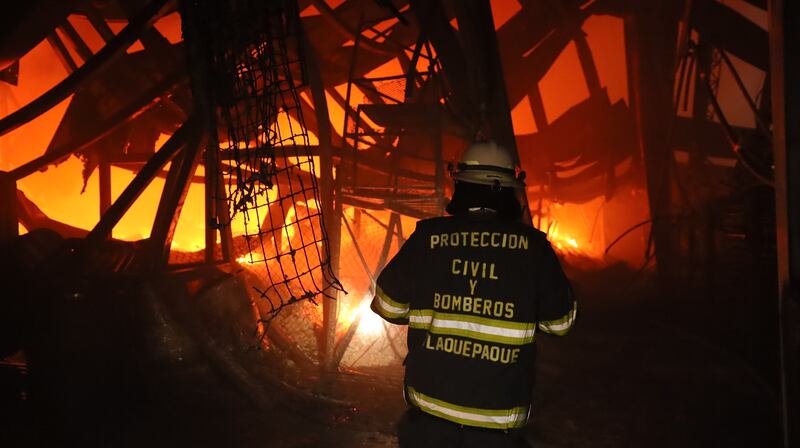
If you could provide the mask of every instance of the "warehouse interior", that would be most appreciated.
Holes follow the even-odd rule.
[[[451,171],[462,151],[475,139],[491,139],[512,150],[524,175],[524,220],[547,235],[575,289],[581,311],[575,328],[565,338],[539,338],[534,411],[524,435],[536,447],[799,446],[800,440],[800,91],[796,85],[800,7],[785,0],[306,0],[13,0],[0,5],[0,357],[0,445],[17,447],[66,446],[396,447],[395,426],[406,406],[402,392],[406,329],[385,322],[369,310],[377,275],[423,219],[444,215],[452,189]]]

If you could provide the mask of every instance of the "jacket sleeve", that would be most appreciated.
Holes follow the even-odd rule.
[[[415,231],[397,253],[389,262],[377,278],[375,295],[371,304],[372,310],[390,323],[407,325],[411,299],[413,295],[413,287],[415,276],[414,272],[419,266],[415,249],[419,237],[418,232]]]
[[[550,244],[546,241],[537,272],[538,317],[538,329],[544,332],[560,336],[566,334],[574,324],[577,312],[577,303],[574,297],[572,289],[555,253]]]

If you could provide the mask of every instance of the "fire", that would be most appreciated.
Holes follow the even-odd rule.
[[[319,207],[315,199],[311,199],[307,201],[296,201],[294,205],[287,211],[284,223],[284,227],[282,231],[286,237],[282,240],[281,249],[282,252],[289,250],[289,242],[294,238],[302,220],[311,214],[311,210],[318,210]],[[299,206],[301,209],[297,210]]]
[[[553,221],[552,225],[548,226],[547,233],[547,237],[554,248],[561,252],[586,252],[587,250],[580,245],[575,237],[565,233],[562,233],[557,221]]]
[[[372,296],[369,292],[362,297],[361,301],[348,303],[341,302],[340,315],[339,321],[346,329],[357,319],[359,319],[359,325],[357,335],[363,336],[374,337],[380,335],[383,330],[383,322],[382,318],[373,312],[370,307]]]
[[[249,264],[251,265],[256,263],[253,256],[252,252],[251,252],[236,258],[236,262],[242,264]]]
[[[574,249],[579,250],[580,248],[577,242],[574,238],[566,236],[568,237],[551,237],[550,239],[554,246],[560,250],[569,250]]]
[[[357,312],[361,319],[358,330],[360,334],[367,336],[378,336],[383,330],[383,322],[382,318],[373,312],[370,308],[372,298],[370,294],[366,294],[362,300],[357,310]]]
[[[604,250],[606,246],[607,218],[612,206],[602,196],[584,203],[577,203],[544,201],[531,203],[531,210],[539,209],[543,211],[541,216],[534,216],[533,221],[535,226],[546,234],[548,240],[554,248],[563,255],[568,254],[599,260],[604,258]]]

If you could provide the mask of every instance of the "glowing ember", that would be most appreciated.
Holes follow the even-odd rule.
[[[573,238],[566,238],[565,240],[567,244],[576,249],[578,248],[578,245],[575,239]]]
[[[547,236],[553,247],[562,252],[566,251],[571,252],[581,251],[582,249],[575,238],[565,234],[560,233],[558,224],[550,227],[550,231]]]
[[[237,262],[241,264],[255,264],[255,261],[253,261],[253,255],[252,253],[248,253],[237,258],[236,261]]]

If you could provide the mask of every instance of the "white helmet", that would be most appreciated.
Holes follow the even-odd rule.
[[[453,178],[457,181],[500,187],[513,187],[518,188],[524,186],[523,177],[517,177],[515,169],[515,163],[510,151],[493,141],[482,141],[473,143],[465,150],[458,165],[457,169],[453,174]]]

